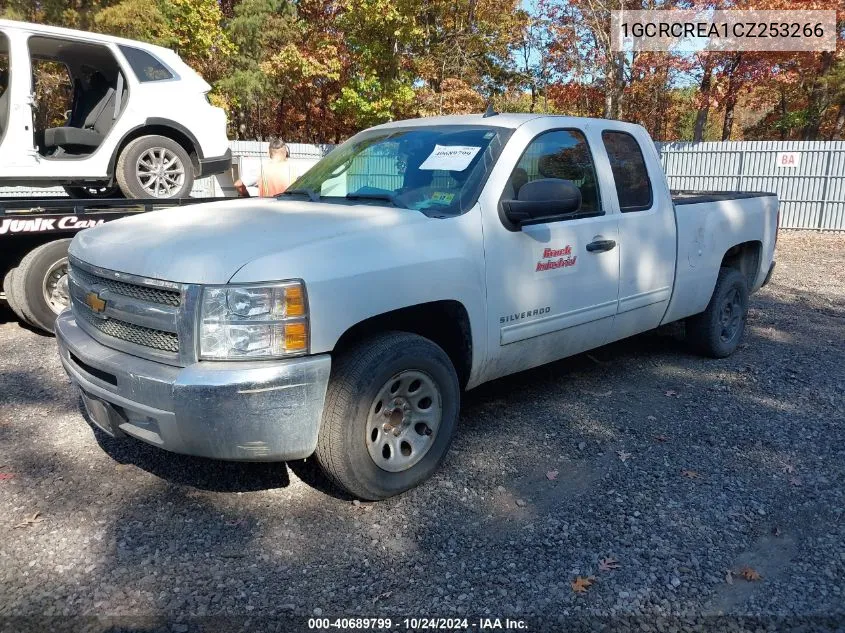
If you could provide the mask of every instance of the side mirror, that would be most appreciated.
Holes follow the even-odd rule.
[[[572,181],[554,178],[545,178],[528,182],[519,189],[517,200],[505,200],[501,202],[506,219],[516,227],[534,223],[553,220],[576,212],[580,209],[582,200],[580,190]]]

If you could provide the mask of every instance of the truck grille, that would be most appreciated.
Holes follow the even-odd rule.
[[[155,288],[128,283],[88,273],[77,266],[72,268],[72,273],[84,286],[91,287],[96,285],[118,294],[148,302],[177,307],[181,304],[181,293],[177,291]]]
[[[124,274],[112,276],[109,271],[90,268],[83,262],[71,259],[70,266],[70,287],[73,312],[78,324],[91,335],[101,339],[102,343],[144,357],[160,360],[165,358],[178,363],[181,349],[177,332],[183,303],[181,286],[174,284],[164,288],[152,285],[142,278]],[[122,346],[122,342],[134,345],[130,350]]]
[[[89,313],[79,310],[75,312],[75,316],[80,316],[90,325],[104,334],[130,343],[163,351],[175,353],[179,352],[179,342],[176,334],[141,326],[112,318],[106,319],[101,319]]]

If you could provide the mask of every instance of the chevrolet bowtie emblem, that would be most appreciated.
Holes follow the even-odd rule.
[[[85,303],[96,313],[100,313],[104,311],[106,306],[106,301],[100,298],[98,294],[94,292],[89,292],[85,297]]]

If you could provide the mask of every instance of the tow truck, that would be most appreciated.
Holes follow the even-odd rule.
[[[0,197],[0,275],[3,279],[1,296],[20,320],[40,330],[52,333],[57,315],[69,305],[68,280],[68,247],[74,235],[82,230],[135,214],[217,200],[222,198],[130,199],[79,199],[56,196],[52,197]],[[234,186],[225,184],[225,178],[218,177],[226,198],[234,195]]]

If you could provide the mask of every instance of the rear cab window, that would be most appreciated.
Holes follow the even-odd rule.
[[[124,45],[119,45],[119,49],[126,59],[139,82],[143,83],[173,79],[174,75],[163,63],[151,54],[146,51],[136,48]]]
[[[602,138],[609,160],[621,212],[625,213],[648,210],[652,207],[653,199],[653,191],[651,182],[642,152],[638,142],[631,134],[625,132],[605,130],[602,134]]]

